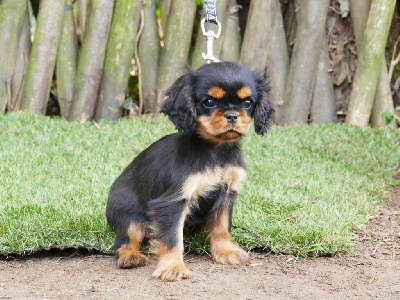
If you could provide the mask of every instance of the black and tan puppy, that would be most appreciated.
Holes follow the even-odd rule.
[[[167,92],[161,110],[175,125],[179,132],[165,137],[157,141],[137,156],[112,185],[109,195],[106,213],[108,222],[116,231],[115,249],[118,256],[117,265],[121,268],[137,267],[145,264],[146,258],[140,251],[141,242],[146,237],[151,239],[158,258],[158,265],[152,276],[169,281],[179,280],[191,276],[183,261],[183,231],[184,227],[200,230],[210,229],[208,237],[212,256],[215,261],[224,264],[239,264],[247,261],[248,255],[231,239],[230,232],[233,206],[242,183],[247,175],[238,140],[249,132],[251,120],[254,119],[256,134],[264,134],[271,124],[272,106],[268,99],[267,83],[263,77],[235,63],[221,62],[206,65],[179,78]]]

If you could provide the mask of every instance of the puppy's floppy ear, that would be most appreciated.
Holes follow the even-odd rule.
[[[269,89],[267,80],[261,75],[257,73],[254,73],[255,78],[256,82],[256,86],[258,97],[253,118],[254,118],[255,132],[260,135],[263,135],[272,125],[272,116],[275,111],[272,104],[269,100]]]
[[[162,104],[160,111],[169,117],[169,118],[174,124],[178,131],[194,131],[196,124],[196,120],[197,114],[195,104],[192,96],[191,81],[191,75],[187,74],[180,77],[175,82],[166,92],[167,97]]]

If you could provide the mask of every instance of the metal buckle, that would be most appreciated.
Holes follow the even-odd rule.
[[[202,53],[203,60],[206,60],[208,64],[212,61],[214,62],[218,62],[220,61],[218,57],[214,55],[213,50],[213,43],[214,39],[219,38],[219,37],[221,33],[221,24],[218,20],[217,26],[218,24],[218,29],[217,33],[211,30],[205,31],[205,21],[204,17],[201,21],[201,27],[203,34],[207,39],[207,44],[206,53]]]

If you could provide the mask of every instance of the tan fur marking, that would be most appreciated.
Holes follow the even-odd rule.
[[[206,171],[194,173],[187,178],[182,187],[182,198],[188,200],[195,199],[205,194],[210,191],[216,186],[222,184],[227,184],[229,190],[232,191],[238,192],[240,189],[244,180],[246,179],[247,174],[245,170],[241,167],[236,166],[232,165],[226,165],[222,168],[220,167],[216,167],[212,170],[208,169]]]
[[[235,111],[227,111],[223,113],[221,109],[217,109],[211,116],[199,116],[197,119],[197,124],[196,131],[204,138],[220,144],[236,140],[242,136],[247,135],[250,129],[250,125],[251,119],[243,109],[239,112]],[[237,123],[234,125],[229,124],[224,115],[231,112],[237,112],[239,116]]]
[[[158,261],[157,268],[152,274],[152,278],[156,278],[161,279],[167,281],[175,281],[183,279],[189,278],[191,274],[188,268],[184,265],[183,258],[183,251],[182,247],[168,248],[163,242],[159,241],[157,243],[156,253],[158,257]]]
[[[147,260],[146,256],[143,255],[139,250],[134,247],[124,244],[126,245],[121,246],[117,251],[118,255],[117,266],[120,268],[129,268],[138,267],[146,264]]]
[[[221,168],[216,168],[212,170],[207,169],[205,172],[198,172],[190,175],[184,183],[182,189],[182,197],[187,200],[194,199],[201,195],[203,195],[221,182],[222,177]]]
[[[221,128],[223,128],[223,126],[219,126],[218,123],[223,123],[220,121],[224,121],[221,116],[217,122],[214,118],[206,116],[199,116],[197,119],[197,127],[196,129],[202,138],[218,143],[218,144],[227,142],[226,140],[218,137],[216,136],[219,134],[216,130],[216,129]],[[227,131],[230,128],[226,128]]]
[[[137,267],[145,264],[147,260],[146,256],[143,255],[140,251],[141,243],[146,235],[146,229],[142,224],[132,221],[128,229],[127,234],[129,238],[129,243],[121,246],[117,251],[118,256],[117,265],[120,268],[128,268]]]
[[[128,229],[128,236],[132,245],[138,246],[139,249],[140,247],[140,245],[146,235],[146,230],[144,226],[142,224],[132,221]]]
[[[216,99],[221,99],[226,95],[226,91],[219,87],[213,86],[208,91],[208,95]]]
[[[248,257],[247,253],[234,242],[231,237],[228,230],[229,226],[229,217],[227,209],[223,206],[221,206],[218,211],[217,218],[216,222],[211,225],[211,231],[207,239],[210,243],[211,253],[214,260],[222,264],[242,264],[248,262]]]
[[[243,87],[237,91],[237,94],[240,99],[244,99],[250,97],[252,94],[251,89],[249,87],[245,86]]]
[[[216,239],[214,238],[221,239],[227,239],[232,240],[228,231],[229,225],[229,218],[227,209],[223,206],[221,206],[218,210],[216,222],[212,224],[211,229],[211,231],[208,237],[208,239]]]
[[[227,184],[230,191],[233,191],[238,192],[241,188],[242,184],[245,180],[247,176],[247,173],[243,168],[235,166],[229,166],[228,164],[224,170],[223,182]]]
[[[249,116],[247,114],[244,109],[242,109],[239,115],[238,122],[236,123],[236,127],[239,132],[243,135],[247,135],[249,133],[250,129],[250,125],[252,118]]]

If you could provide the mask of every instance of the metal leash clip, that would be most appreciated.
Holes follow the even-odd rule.
[[[207,61],[208,65],[211,61],[216,62],[220,62],[219,58],[213,54],[213,43],[214,39],[219,38],[219,37],[221,33],[221,24],[218,20],[217,26],[218,24],[218,30],[216,34],[214,31],[210,30],[206,32],[205,27],[205,19],[203,18],[201,22],[201,26],[203,34],[207,39],[207,44],[206,53],[202,53],[202,55],[203,59]]]

